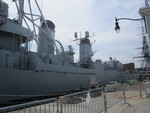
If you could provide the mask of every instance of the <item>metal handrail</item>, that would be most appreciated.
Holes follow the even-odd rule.
[[[62,96],[61,98],[69,97],[72,96],[84,94],[86,93],[95,91],[100,90],[104,90],[104,88],[102,87],[98,88],[97,88],[84,91],[75,93]]]
[[[47,103],[53,102],[57,100],[56,98],[51,98],[47,99],[41,100],[25,103],[16,105],[5,107],[0,108],[0,112],[6,112],[20,109],[24,109],[24,108],[33,106],[38,105],[44,104]]]

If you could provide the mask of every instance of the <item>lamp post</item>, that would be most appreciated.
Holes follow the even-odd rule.
[[[115,18],[115,22],[116,20],[115,25],[116,25],[115,28],[114,28],[117,33],[121,32],[120,31],[120,27],[118,21],[121,20],[125,20],[136,21],[140,21],[144,19],[144,18],[137,19],[125,18]]]

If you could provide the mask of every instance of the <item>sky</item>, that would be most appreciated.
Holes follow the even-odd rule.
[[[98,51],[93,55],[93,60],[100,59],[103,61],[107,61],[111,57],[118,60],[123,64],[133,62],[137,68],[141,66],[141,59],[134,59],[134,57],[141,55],[141,49],[136,49],[142,46],[141,21],[137,21],[121,20],[119,22],[121,29],[120,33],[116,33],[114,30],[115,24],[115,17],[120,18],[124,17],[129,18],[136,19],[141,17],[138,12],[140,8],[145,6],[144,0],[37,0],[42,10],[44,17],[49,20],[53,21],[56,27],[55,31],[55,39],[60,41],[63,45],[66,50],[67,46],[71,44],[73,47],[76,53],[75,57],[75,61],[79,60],[78,56],[79,52],[79,48],[76,42],[70,40],[74,40],[74,32],[77,32],[79,37],[84,37],[85,31],[89,31],[91,36],[95,34],[94,36],[90,38],[91,40],[93,51]],[[13,18],[17,17],[12,0],[3,0],[10,4],[9,9],[9,17]],[[94,40],[96,40],[94,44]]]

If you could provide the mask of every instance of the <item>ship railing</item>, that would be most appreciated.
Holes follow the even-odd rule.
[[[130,106],[131,105],[130,102],[128,103],[128,99],[133,98],[138,98],[145,97],[145,89],[149,87],[150,87],[149,84],[142,83],[138,83],[136,84],[131,84],[133,85],[127,84],[123,84],[120,86],[121,88],[120,90],[112,91],[107,91],[104,87],[92,89],[84,91],[77,92],[70,94],[65,95],[57,97],[58,98],[52,98],[41,100],[30,102],[22,104],[16,105],[0,108],[0,113],[4,113],[8,112],[13,113],[99,113],[103,112],[104,113],[108,113],[108,109],[112,107],[117,104],[127,104]]]

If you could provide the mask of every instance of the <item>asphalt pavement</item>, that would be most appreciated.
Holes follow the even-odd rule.
[[[147,98],[146,95],[141,98],[140,96],[127,99],[126,98],[126,103],[125,101],[121,101],[121,102],[115,105],[108,109],[108,113],[150,113],[150,98]]]

